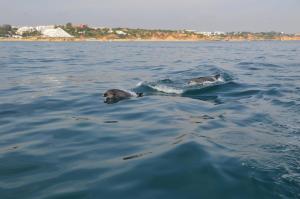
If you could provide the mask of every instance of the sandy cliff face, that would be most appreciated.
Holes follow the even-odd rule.
[[[284,37],[280,37],[280,40],[288,41],[291,40],[291,41],[296,40],[300,40],[300,36],[289,37],[287,36],[282,36]]]
[[[156,32],[158,33],[154,33],[140,36],[133,35],[125,36],[121,37],[117,35],[113,34],[97,37],[92,40],[105,41],[254,41],[269,40],[296,41],[296,40],[300,41],[300,36],[279,36],[269,39],[264,38],[249,34],[250,35],[240,36],[236,35],[236,36],[231,35],[223,36],[206,36],[194,34],[176,33]],[[48,41],[52,42],[77,41],[84,41],[92,39],[90,38],[81,37],[79,38],[58,38],[53,37],[53,38],[47,37],[49,38],[43,37],[26,37],[24,38],[0,38],[0,41]]]

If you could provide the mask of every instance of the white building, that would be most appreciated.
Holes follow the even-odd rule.
[[[196,32],[196,34],[201,34],[206,36],[210,36],[214,33],[210,32]]]
[[[127,33],[123,32],[125,31],[117,30],[116,33],[118,35],[127,35]]]
[[[227,33],[220,31],[217,31],[213,32],[213,35],[225,35]]]
[[[102,26],[93,26],[89,28],[96,29],[109,29],[109,28]]]
[[[43,36],[48,37],[53,37],[58,38],[56,37],[68,38],[73,37],[73,36],[67,33],[67,32],[60,28],[48,28],[41,31],[41,32]]]
[[[19,39],[23,37],[20,35],[12,35],[13,38],[16,38]]]
[[[195,33],[197,31],[195,30],[186,29],[183,31],[191,33]]]
[[[47,29],[52,29],[56,27],[53,25],[49,25],[47,26],[39,26],[35,27],[37,31],[41,32]]]
[[[16,30],[16,34],[21,35],[26,32],[34,32],[36,30],[35,27],[28,27],[27,26],[23,27],[18,28],[17,32]]]
[[[37,31],[41,33],[43,37],[60,37],[67,38],[74,37],[63,30],[64,29],[59,28],[55,28],[55,26],[51,25],[50,26],[46,26],[28,27],[20,27],[17,31],[16,33],[19,35],[23,35],[23,33],[28,32],[30,33],[31,32]]]

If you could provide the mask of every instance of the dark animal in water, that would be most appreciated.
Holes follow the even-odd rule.
[[[142,97],[143,95],[143,93],[129,93],[129,92],[118,89],[112,89],[108,90],[102,95],[106,98],[104,102],[108,104],[116,103],[122,100],[128,99],[132,97]]]
[[[216,74],[218,75],[211,76],[201,77],[190,79],[188,82],[189,85],[196,85],[208,83],[213,83],[217,81],[218,81],[221,76],[220,74]]]

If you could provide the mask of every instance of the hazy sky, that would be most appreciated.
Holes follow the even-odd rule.
[[[300,0],[0,0],[0,24],[8,23],[14,25],[32,25],[55,24],[64,24],[68,22],[73,22],[74,24],[85,23],[94,26],[145,28],[185,29],[193,29],[201,31],[213,31],[217,30],[224,31],[282,31],[291,33],[296,32],[300,32]]]

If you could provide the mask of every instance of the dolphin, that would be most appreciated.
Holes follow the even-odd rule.
[[[122,100],[128,99],[132,97],[142,97],[143,95],[143,93],[140,93],[130,92],[118,89],[111,89],[109,90],[108,90],[102,95],[106,98],[104,102],[105,103],[109,104],[116,103]]]
[[[218,81],[221,76],[222,75],[218,74],[213,76],[208,76],[195,78],[188,80],[188,85],[199,85],[203,84],[201,85],[208,83],[216,83],[214,82]]]

